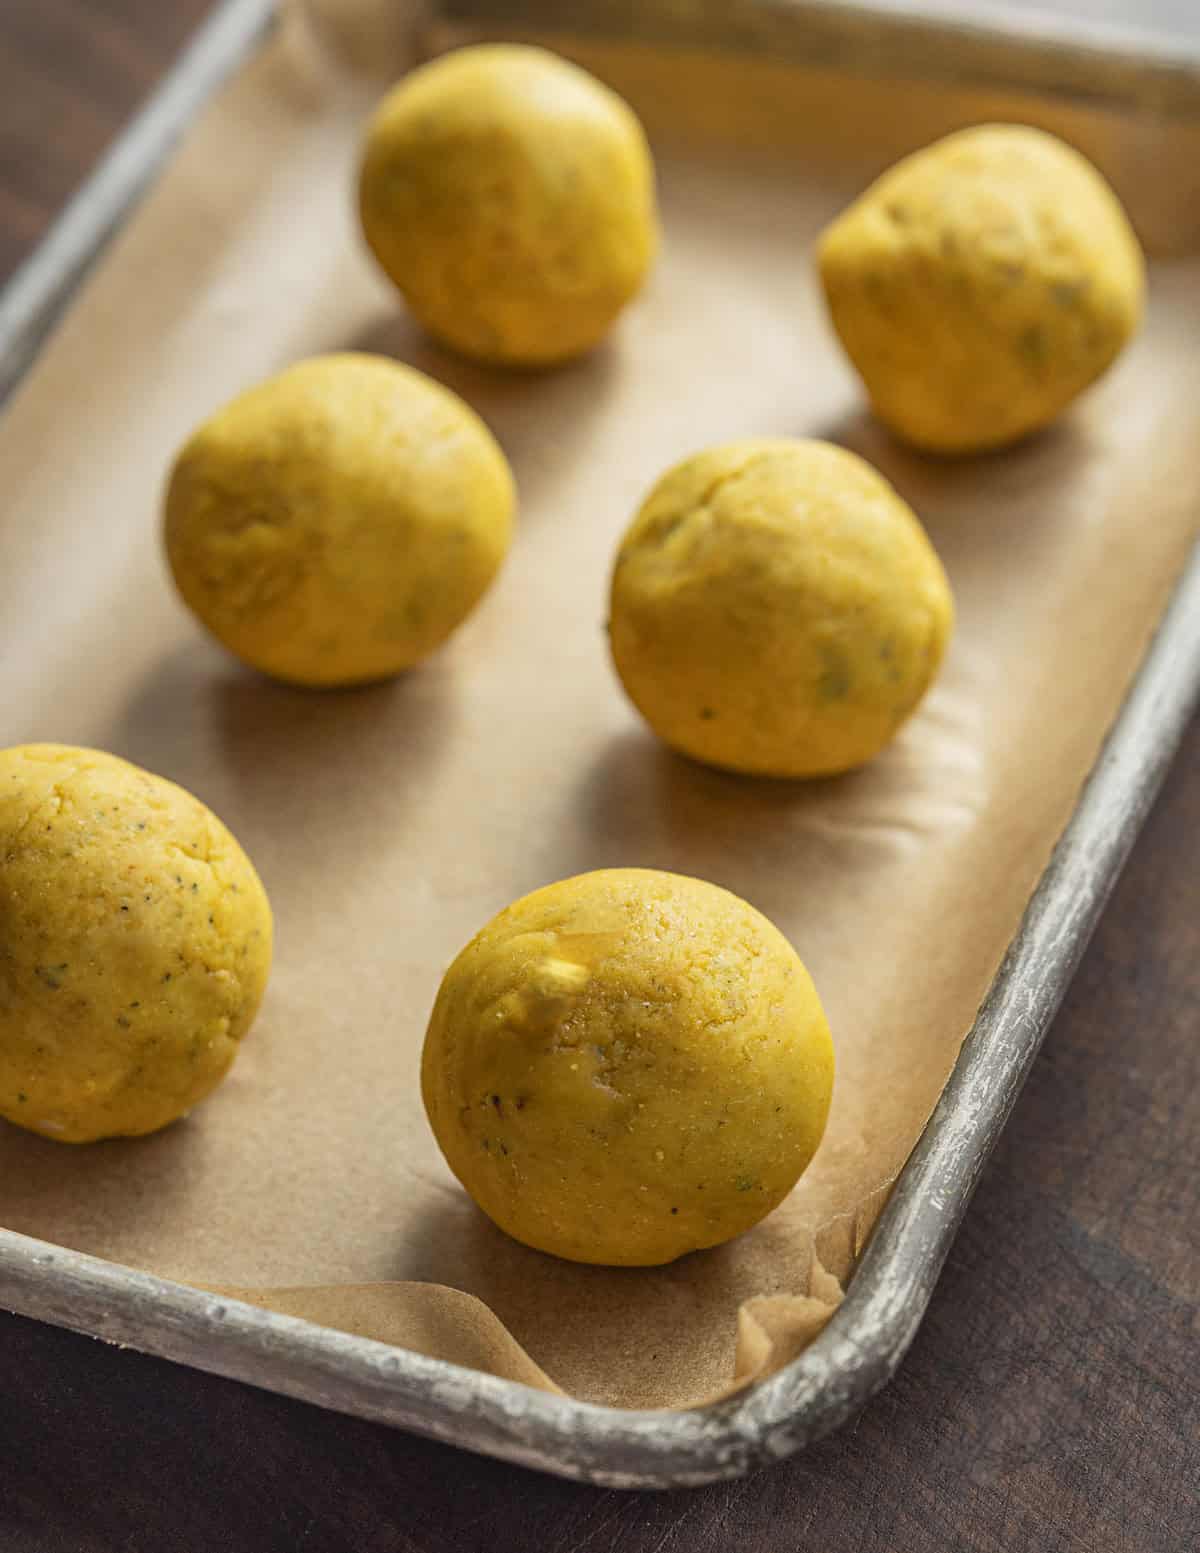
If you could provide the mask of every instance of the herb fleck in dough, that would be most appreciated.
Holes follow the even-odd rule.
[[[52,1139],[74,1143],[153,1132],[180,1117],[220,1084],[258,1010],[265,989],[272,953],[272,920],[266,894],[250,862],[229,831],[200,801],[176,785],[108,754],[57,745],[29,745],[0,751],[0,1117]]]
[[[661,1265],[695,1249],[717,1245],[750,1228],[782,1201],[811,1161],[824,1131],[832,1091],[833,1053],[828,1027],[810,976],[786,939],[753,907],[714,884],[654,870],[612,868],[566,879],[524,897],[499,914],[460,954],[445,975],[429,1024],[421,1069],[424,1102],[433,1132],[452,1170],[476,1202],[498,1225],[524,1244],[571,1260],[612,1265]]]

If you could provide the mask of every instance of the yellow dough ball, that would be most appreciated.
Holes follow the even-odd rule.
[[[1137,328],[1143,308],[1144,264],[1138,241],[1114,193],[1094,167],[1072,148],[1047,133],[1017,125],[990,125],[953,134],[896,164],[830,225],[819,243],[819,266],[832,321],[880,417],[900,436],[929,451],[962,452],[999,447],[1047,424],[1109,367]]]
[[[348,353],[305,360],[237,397],[202,425],[183,448],[171,473],[165,504],[165,538],[169,562],[181,596],[208,629],[244,662],[283,680],[310,686],[354,685],[396,674],[430,654],[465,619],[493,580],[510,544],[515,490],[508,464],[485,424],[456,395],[416,371],[387,359]]]
[[[57,745],[30,745],[0,752],[0,1117],[47,1137],[72,1144],[155,1131],[182,1116],[220,1084],[259,1008],[270,968],[273,924],[266,894],[249,860],[227,829],[200,801],[176,785],[106,753]]]
[[[829,775],[872,759],[913,711],[936,674],[952,628],[954,607],[944,571],[919,521],[893,488],[864,459],[825,442],[763,439],[731,443],[690,457],[667,472],[654,487],[622,541],[611,582],[610,637],[614,662],[628,695],[659,736],[675,749],[707,763],[742,772],[783,777]]]
[[[597,343],[639,289],[657,251],[653,164],[640,123],[623,100],[584,71],[551,53],[532,47],[497,45],[464,48],[416,69],[385,98],[368,129],[359,182],[361,224],[369,246],[416,316],[429,331],[466,355],[492,363],[552,364],[583,352]]]
[[[825,1130],[833,1079],[833,1048],[820,1000],[799,957],[772,924],[741,899],[707,882],[651,870],[614,869],[589,873],[539,889],[504,910],[461,952],[444,977],[429,1024],[421,1069],[424,1102],[433,1132],[454,1174],[483,1211],[519,1242],[570,1260],[613,1265],[659,1265],[696,1249],[717,1245],[750,1228],[781,1202],[810,1162]]]

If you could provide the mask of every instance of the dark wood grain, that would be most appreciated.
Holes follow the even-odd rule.
[[[1200,899],[1200,728],[1193,728],[974,1203],[915,1346],[897,1381],[851,1427],[794,1461],[742,1483],[675,1495],[619,1495],[548,1480],[23,1321],[0,1316],[0,1550],[9,1553],[92,1553],[101,1550],[363,1553],[524,1553],[781,1553],[800,1548],[830,1553],[1009,1553],[1192,1553],[1200,1544]],[[6,0],[0,12],[0,274],[17,263],[208,5],[197,0]]]
[[[212,0],[4,0],[0,7],[0,278],[6,277],[41,235],[52,216],[79,183],[210,7]]]

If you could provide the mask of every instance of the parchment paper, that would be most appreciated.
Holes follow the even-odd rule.
[[[659,160],[667,245],[655,276],[610,343],[581,364],[534,376],[469,367],[422,339],[367,259],[354,227],[351,193],[356,140],[383,73],[397,73],[396,5],[363,1],[290,20],[207,113],[156,190],[105,258],[0,425],[0,731],[3,743],[45,738],[106,747],[185,784],[221,813],[258,863],[278,914],[278,957],[265,1009],[226,1085],[188,1120],[153,1138],[73,1149],[0,1127],[0,1223],[17,1230],[203,1285],[249,1290],[260,1302],[541,1385],[624,1405],[687,1405],[790,1358],[829,1316],[862,1238],[923,1125],[1123,693],[1196,529],[1200,458],[1200,260],[1156,263],[1148,326],[1121,364],[1058,428],[1005,455],[944,464],[903,451],[873,424],[824,320],[809,256],[815,232],[887,160],[954,125],[994,116],[1033,118],[1067,133],[1111,170],[1153,238],[1196,151],[1196,138],[1075,112],[801,71],[592,45],[577,55],[631,98],[651,129]],[[442,1165],[421,1113],[416,1072],[425,1019],[445,964],[511,898],[562,875],[617,863],[657,866],[715,879],[760,907],[796,942],[823,993],[838,1045],[835,1112],[817,1161],[783,1209],[738,1242],[656,1271],[612,1271],[565,1264],[514,1245],[477,1213]],[[620,696],[602,638],[610,555],[637,501],[666,464],[717,439],[784,433],[836,437],[875,461],[923,517],[950,570],[961,623],[941,682],[887,755],[859,775],[807,785],[742,780],[689,765],[659,747]],[[520,534],[501,580],[474,617],[439,656],[393,685],[348,693],[291,692],[243,670],[204,638],[170,591],[156,538],[162,473],[192,425],[235,391],[300,356],[346,346],[389,352],[451,384],[488,419],[512,459],[521,492]]]

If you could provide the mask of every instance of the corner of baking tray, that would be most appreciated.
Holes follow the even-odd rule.
[[[625,1410],[585,1403],[126,1268],[0,1229],[0,1308],[220,1375],[569,1478],[620,1488],[675,1488],[737,1477],[792,1453],[841,1424],[889,1379],[916,1329],[925,1301],[914,1304],[908,1279],[875,1278],[864,1302],[854,1284],[846,1302],[811,1348],[772,1378],[713,1405],[689,1410]]]

